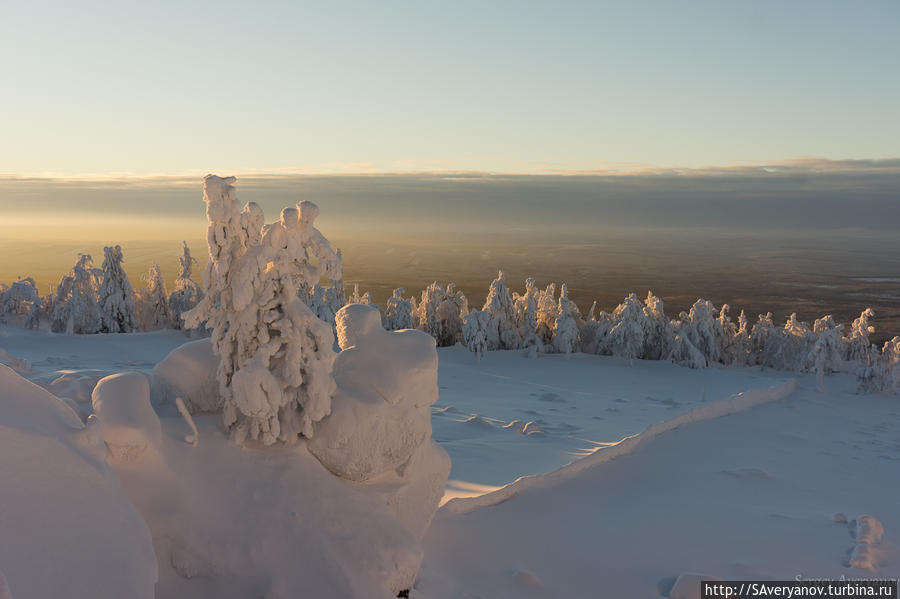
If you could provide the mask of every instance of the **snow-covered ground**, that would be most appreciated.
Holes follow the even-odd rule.
[[[489,352],[480,363],[458,346],[439,350],[440,399],[432,409],[433,436],[454,460],[445,502],[425,537],[425,561],[411,596],[428,599],[458,597],[656,597],[668,594],[678,574],[698,572],[726,579],[886,576],[900,575],[900,401],[896,396],[855,395],[855,380],[843,374],[826,378],[826,393],[816,393],[814,377],[754,368],[692,370],[667,363],[585,355],[524,357],[518,352]],[[159,564],[156,597],[281,597],[301,582],[318,596],[357,596],[392,563],[416,560],[403,554],[404,538],[388,529],[369,528],[370,536],[358,537],[365,514],[385,509],[364,493],[346,492],[355,485],[329,476],[304,449],[243,449],[227,442],[217,415],[195,417],[200,434],[196,448],[184,440],[192,431],[173,405],[156,405],[163,433],[139,468],[120,462],[102,484],[122,487],[150,527]],[[179,332],[65,336],[0,326],[0,361],[12,364],[22,376],[71,401],[83,418],[92,412],[91,391],[101,377],[130,369],[148,373],[170,350],[189,340]],[[835,514],[876,516],[884,526],[884,539],[872,548],[872,570],[847,567],[855,542],[849,524],[832,522]],[[41,596],[39,591],[22,587],[37,571],[12,571],[21,561],[12,550],[0,555],[0,567],[16,599]],[[729,404],[717,403],[741,392],[784,386],[797,377],[800,387],[785,398],[750,408],[746,400],[769,392],[748,393]],[[25,504],[4,492],[3,534],[30,522],[6,508]],[[678,418],[682,425],[655,435],[636,435],[649,427]],[[733,404],[747,409],[713,419],[689,422]],[[140,531],[130,533],[129,555],[140,555],[142,538]],[[4,380],[3,405],[22,395]],[[103,499],[122,511],[122,492],[113,490]],[[63,450],[84,454],[79,441],[65,440]],[[11,439],[10,422],[0,422],[0,439]],[[505,488],[519,477],[544,473]],[[313,522],[330,512],[334,522]],[[40,536],[27,547],[39,551]],[[347,572],[348,564],[365,571]]]
[[[441,397],[433,409],[433,438],[446,448],[453,461],[447,498],[483,493],[526,475],[549,472],[587,454],[710,401],[723,399],[742,391],[771,386],[792,378],[790,374],[757,368],[691,370],[663,361],[626,360],[613,357],[581,354],[568,355],[542,355],[530,360],[517,351],[488,352],[479,365],[473,354],[458,346],[440,349],[439,383]]]
[[[438,512],[426,538],[426,558],[416,589],[422,598],[565,597],[665,597],[680,574],[694,572],[732,580],[883,577],[897,578],[900,572],[900,407],[897,397],[853,395],[854,381],[848,377],[833,377],[825,394],[816,393],[813,381],[802,379],[800,389],[784,399],[716,419],[693,423],[659,435],[618,458],[542,484],[530,484],[498,503],[456,513],[447,506]],[[856,542],[850,524],[834,521],[837,513],[851,521],[862,514],[879,518],[885,531],[881,544],[873,547],[873,570],[847,567]]]

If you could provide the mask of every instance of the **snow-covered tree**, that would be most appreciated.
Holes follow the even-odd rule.
[[[12,324],[21,324],[33,317],[33,311],[36,306],[39,311],[41,307],[41,299],[35,282],[32,277],[18,279],[0,293],[0,321]]]
[[[846,343],[846,360],[864,365],[869,361],[870,347],[869,335],[875,332],[874,327],[869,324],[870,319],[875,317],[874,311],[870,308],[866,308],[852,324],[845,339]]]
[[[438,307],[438,316],[441,322],[441,332],[437,342],[438,346],[452,346],[463,340],[462,332],[463,320],[468,311],[468,301],[461,290],[455,290],[455,284],[451,282],[447,286],[442,300]]]
[[[644,301],[643,314],[644,338],[643,359],[659,360],[667,358],[670,354],[673,335],[670,321],[665,314],[663,301],[652,293],[652,291],[648,291],[647,297]]]
[[[54,332],[72,334],[91,334],[99,332],[102,324],[98,298],[99,287],[102,280],[102,270],[94,268],[91,254],[79,254],[78,260],[68,275],[63,276],[58,285],[51,318],[51,330]]]
[[[261,236],[261,229],[264,223],[263,210],[255,202],[249,202],[242,208],[238,202],[232,184],[237,180],[233,177],[222,178],[209,174],[204,180],[204,197],[208,221],[207,240],[209,259],[202,276],[204,284],[204,296],[195,308],[182,315],[185,327],[191,329],[200,328],[208,318],[213,318],[222,329],[218,334],[213,333],[214,346],[228,326],[228,309],[231,297],[231,270],[234,261],[243,255],[247,248],[258,244]],[[210,322],[206,327],[214,331],[216,324]],[[227,378],[230,383],[231,371],[227,371]]]
[[[607,339],[609,332],[614,324],[613,320],[611,315],[604,311],[597,312],[597,302],[594,301],[587,317],[581,321],[579,334],[581,341],[581,351],[585,353],[594,354],[600,354],[609,353]]]
[[[772,313],[770,311],[765,315],[758,315],[758,321],[751,327],[749,338],[749,353],[748,364],[754,365],[763,363],[763,353],[770,336],[779,333],[775,327]]]
[[[635,293],[631,293],[615,310],[612,315],[613,325],[607,336],[606,343],[612,355],[630,359],[640,358],[644,349],[645,331],[648,327],[641,302]]]
[[[168,307],[173,327],[181,330],[184,326],[182,314],[188,311],[197,305],[203,297],[203,292],[201,286],[191,279],[192,269],[197,260],[191,256],[190,250],[185,241],[183,245],[183,254],[179,259],[180,269],[174,283],[174,287],[168,299]]]
[[[552,342],[552,338],[556,320],[558,313],[558,301],[556,298],[555,283],[551,283],[541,292],[537,300],[537,324],[535,328],[535,334],[542,347],[549,346]]]
[[[883,374],[883,378],[882,391],[887,392],[896,393],[900,392],[900,337],[896,336],[883,345],[881,357]]]
[[[120,245],[104,247],[104,260],[102,264],[103,277],[99,291],[99,304],[101,315],[101,331],[108,333],[129,333],[135,331],[137,327],[137,320],[135,315],[134,294],[131,284],[122,266],[123,254]]]
[[[731,346],[731,354],[730,358],[733,365],[743,366],[748,364],[750,359],[750,327],[749,322],[744,310],[741,310]]]
[[[575,303],[568,298],[567,284],[563,283],[561,287],[560,297],[558,303],[558,310],[552,342],[555,353],[569,354],[579,349],[578,325],[581,315]]]
[[[383,315],[383,325],[386,330],[392,331],[415,328],[414,315],[414,298],[407,299],[403,297],[404,288],[398,288],[393,291],[392,297],[388,299],[385,311]]]
[[[149,268],[148,273],[142,277],[146,284],[145,289],[140,289],[136,295],[137,311],[141,330],[148,331],[170,328],[172,322],[168,307],[168,295],[166,290],[165,283],[158,265],[153,263]]]
[[[365,293],[361,294],[359,292],[359,287],[358,283],[354,283],[354,290],[349,299],[348,300],[348,304],[353,304],[372,305],[371,297],[370,292],[366,291]]]
[[[722,345],[723,335],[720,331],[720,325],[717,319],[715,307],[709,300],[698,299],[693,305],[686,317],[681,319],[678,331],[678,336],[682,337],[682,345],[686,339],[705,358],[707,366],[716,363],[721,363],[723,350]],[[686,356],[686,349],[682,346],[679,350],[679,355]],[[692,367],[697,367],[698,361],[691,357]]]
[[[477,309],[473,309],[465,317],[463,328],[463,337],[467,348],[475,354],[479,362],[488,348],[488,344],[487,337],[490,324],[490,314]]]
[[[708,366],[708,358],[693,344],[688,335],[684,334],[682,328],[677,328],[679,332],[675,335],[670,353],[670,360],[674,363],[694,369],[705,368]]]
[[[729,365],[735,363],[735,350],[734,345],[737,332],[737,328],[728,314],[730,307],[728,304],[723,304],[716,322],[714,329],[716,336],[716,344],[719,350],[719,361],[724,364]]]
[[[797,319],[796,314],[793,312],[782,329],[775,329],[769,332],[762,350],[761,363],[765,366],[780,370],[802,370],[805,365],[805,358],[813,348],[816,340],[815,336],[809,328],[808,324]]]
[[[538,304],[541,294],[540,290],[536,287],[534,278],[528,278],[525,282],[525,295],[513,294],[513,301],[515,313],[515,319],[517,330],[522,340],[522,345],[526,347],[535,346],[540,344],[535,332],[537,328]]]
[[[813,333],[815,341],[812,347],[802,359],[801,367],[804,371],[816,373],[820,392],[825,389],[823,378],[826,374],[839,371],[843,362],[843,343],[840,325],[836,325],[832,317],[829,315],[818,319],[814,322]]]
[[[439,312],[439,308],[444,300],[445,295],[445,291],[437,282],[433,282],[422,291],[421,298],[418,303],[415,317],[416,323],[416,328],[423,331],[437,340],[442,337],[442,322]]]
[[[224,179],[210,175],[204,181],[204,193],[209,221],[210,276],[205,299],[184,317],[188,327],[205,320],[212,331],[213,350],[220,358],[218,377],[224,404],[224,424],[233,430],[237,442],[253,439],[268,445],[278,441],[291,442],[299,435],[310,437],[314,434],[313,424],[328,415],[336,386],[332,375],[334,337],[330,326],[318,318],[299,298],[298,291],[301,284],[311,287],[325,276],[332,280],[342,280],[342,268],[338,257],[314,223],[319,211],[315,204],[305,201],[282,210],[280,220],[264,227],[258,236],[242,219],[249,209],[241,210],[235,196],[232,177]],[[225,233],[233,233],[239,238],[229,241]]]
[[[482,311],[490,314],[490,320],[488,332],[488,344],[490,349],[519,349],[522,345],[522,340],[516,322],[516,312],[509,289],[505,286],[505,276],[503,271],[498,271],[498,277],[492,282]]]

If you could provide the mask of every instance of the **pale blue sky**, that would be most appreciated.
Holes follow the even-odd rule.
[[[802,156],[881,159],[900,155],[900,2],[787,2],[518,2],[5,2],[0,5],[0,174],[159,173],[308,170],[420,170],[461,169],[530,172],[611,167],[728,165],[755,161],[771,163]]]

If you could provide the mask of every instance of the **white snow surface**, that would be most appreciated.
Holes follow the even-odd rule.
[[[856,381],[846,373],[824,376],[824,393],[818,393],[816,377],[752,368],[687,369],[668,363],[579,354],[526,357],[517,351],[488,351],[480,361],[460,346],[438,349],[440,399],[431,407],[434,442],[421,443],[406,464],[358,483],[334,477],[300,444],[284,447],[239,447],[228,441],[217,414],[194,415],[202,442],[195,447],[184,441],[193,432],[172,403],[153,403],[163,433],[140,460],[104,466],[100,424],[94,416],[82,432],[80,418],[65,404],[39,414],[41,423],[66,419],[26,442],[45,441],[56,449],[27,464],[54,464],[50,471],[4,458],[27,449],[3,450],[0,462],[21,485],[3,487],[0,527],[18,526],[33,516],[35,534],[3,529],[0,566],[14,598],[56,596],[44,586],[61,583],[38,564],[53,563],[64,574],[89,547],[130,565],[136,538],[126,517],[109,529],[71,518],[72,510],[110,519],[124,498],[116,477],[151,530],[159,573],[156,598],[281,597],[301,596],[388,597],[413,584],[410,596],[417,599],[461,597],[688,597],[699,578],[758,579],[897,577],[900,572],[900,476],[900,406],[895,395],[855,395]],[[84,391],[101,377],[131,369],[147,373],[186,338],[177,332],[79,336],[51,335],[0,325],[0,346],[11,358],[32,364],[25,377],[73,397],[85,417],[92,411]],[[443,501],[421,544],[417,536],[432,514],[414,509],[425,496],[440,497],[447,452],[454,461]],[[29,391],[7,385],[2,388],[0,447],[15,437],[6,433],[9,395],[53,397],[17,378]],[[91,585],[111,585],[125,576],[119,567],[97,571],[94,563]],[[75,551],[49,537],[69,528],[85,529]],[[102,483],[70,485],[72,460]],[[84,596],[142,596],[129,590]],[[32,484],[52,492],[24,494]],[[144,552],[145,567],[156,563]],[[5,539],[23,539],[14,548]],[[27,561],[19,555],[42,555]]]
[[[0,478],[3,482],[0,501],[0,566],[11,594],[18,599],[45,599],[51,597],[94,599],[105,597],[153,598],[157,567],[148,528],[123,491],[116,476],[105,461],[106,450],[93,422],[87,428],[67,405],[43,389],[22,378],[6,366],[0,365]]]
[[[413,596],[437,599],[453,597],[700,597],[674,585],[680,575],[693,572],[724,580],[790,580],[806,578],[896,578],[900,570],[900,548],[896,531],[900,523],[898,465],[900,461],[900,408],[895,397],[882,395],[854,396],[851,376],[831,376],[825,393],[816,393],[814,376],[801,377],[799,389],[786,397],[712,419],[687,423],[657,434],[611,460],[600,460],[603,450],[581,467],[540,477],[500,496],[503,501],[478,501],[475,510],[454,510],[453,501],[439,511],[426,536],[426,558]],[[835,522],[832,514],[843,511],[876,515],[885,533],[877,544],[858,543],[852,533],[863,528],[859,523]],[[543,582],[540,588],[523,588],[512,574],[517,571],[531,572]]]
[[[140,458],[148,448],[159,443],[161,436],[161,427],[159,419],[150,402],[150,389],[147,376],[138,372],[125,372],[105,377],[98,382],[92,393],[92,407],[101,424],[102,437],[110,453],[110,459],[117,462],[135,460]]]
[[[363,481],[402,466],[431,435],[431,418],[430,407],[438,398],[438,360],[434,338],[418,330],[384,331],[377,307],[351,303],[336,314],[338,338],[342,349],[335,360],[333,373],[338,389],[332,403],[332,413],[317,426],[315,435],[308,443],[309,450],[328,468],[337,475],[350,480]]]
[[[153,378],[161,401],[174,402],[179,396],[191,412],[209,412],[221,409],[222,403],[216,373],[218,366],[218,357],[213,353],[211,341],[207,338],[185,343],[175,348],[160,362],[153,369]]]

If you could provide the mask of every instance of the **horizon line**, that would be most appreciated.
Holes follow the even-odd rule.
[[[510,169],[432,168],[401,167],[377,168],[367,163],[310,167],[290,167],[230,169],[217,170],[224,175],[255,179],[301,177],[314,177],[429,176],[471,178],[512,177],[568,177],[713,176],[750,174],[769,175],[806,173],[811,174],[883,172],[900,172],[900,157],[872,159],[832,159],[816,156],[806,156],[776,161],[737,161],[731,164],[711,165],[695,167],[672,165],[664,166],[645,163],[610,163],[604,168],[564,168],[554,167]],[[66,173],[51,171],[32,173],[0,173],[0,182],[25,182],[30,181],[92,183],[114,183],[143,182],[173,183],[195,181],[211,173],[207,170],[194,169],[175,173],[151,173],[119,172],[97,173]]]

